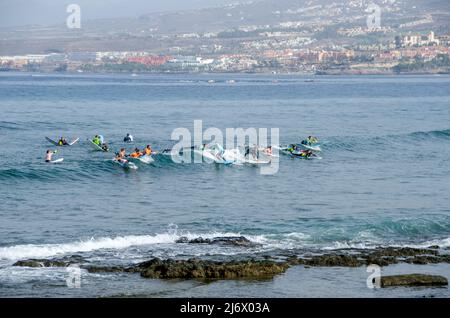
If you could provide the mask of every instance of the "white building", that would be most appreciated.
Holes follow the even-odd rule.
[[[422,46],[435,45],[439,45],[440,43],[439,39],[436,38],[434,33],[432,30],[428,36],[416,35],[409,35],[404,37],[403,41],[403,45],[406,46]]]

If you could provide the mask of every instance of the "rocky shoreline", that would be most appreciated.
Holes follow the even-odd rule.
[[[58,259],[31,259],[18,261],[12,266],[33,267],[65,267],[76,264],[91,273],[108,273],[119,272],[140,274],[143,278],[160,279],[269,279],[284,272],[292,266],[317,267],[357,267],[375,265],[382,267],[400,263],[420,265],[444,263],[450,264],[450,254],[447,249],[441,249],[435,245],[428,248],[389,247],[376,248],[372,250],[352,249],[343,249],[331,251],[324,254],[320,254],[313,252],[306,252],[300,255],[284,255],[280,257],[272,257],[265,255],[256,255],[240,259],[221,261],[195,258],[187,259],[170,259],[162,260],[157,257],[141,263],[124,266],[112,266],[91,264],[80,256],[75,255]],[[449,284],[445,277],[419,274],[410,274],[382,278],[381,287],[398,286],[445,286]],[[192,240],[181,238],[176,243],[185,244],[220,244],[247,247],[255,245],[244,237],[227,237],[208,239],[197,238]]]

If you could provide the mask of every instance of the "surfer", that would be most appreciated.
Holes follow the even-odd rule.
[[[138,158],[142,156],[142,154],[138,148],[135,148],[135,151],[129,155],[129,157],[134,158]]]
[[[52,156],[57,153],[57,150],[53,151],[49,150],[47,150],[45,158],[45,162],[50,163],[52,160]]]
[[[253,159],[258,159],[258,157],[259,157],[257,148],[255,146],[251,147],[249,146],[245,146],[245,150],[244,157],[247,158],[248,158],[250,154],[252,155]]]
[[[100,147],[101,147],[102,143],[99,135],[95,135],[93,139],[92,140],[93,143]]]
[[[263,148],[263,152],[267,155],[271,156],[272,154],[272,146],[270,146],[268,147],[264,149]]]
[[[121,148],[119,152],[117,153],[116,154],[115,160],[119,162],[125,163],[128,162],[125,158],[126,157],[126,153],[124,148]]]
[[[60,137],[59,142],[58,140],[58,145],[61,146],[68,145],[68,144],[67,140],[63,137]]]
[[[306,139],[301,142],[301,144],[305,145],[309,145],[310,146],[315,144],[319,141],[318,140],[316,137],[312,136],[308,136]]]
[[[306,158],[310,158],[313,154],[314,153],[310,150],[302,150],[299,155],[301,157]]]
[[[109,147],[108,147],[107,143],[102,143],[101,147],[103,151],[108,152],[109,151]]]
[[[153,151],[150,145],[147,145],[145,149],[143,150],[142,155],[145,155],[150,156],[153,152]]]
[[[297,150],[297,146],[293,144],[291,144],[286,150],[291,153],[292,153]]]
[[[124,138],[124,142],[130,143],[128,142],[133,142],[134,139],[133,136],[128,133],[127,134]]]

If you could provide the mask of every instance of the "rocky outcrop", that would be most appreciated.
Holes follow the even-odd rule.
[[[181,260],[162,260],[157,258],[129,267],[100,267],[88,266],[84,268],[91,272],[133,272],[140,273],[142,277],[148,278],[171,279],[226,279],[249,278],[270,278],[285,271],[290,266],[286,263],[281,262],[252,260],[242,261],[218,262],[197,259]]]
[[[243,246],[247,247],[249,246],[256,245],[257,244],[253,243],[245,237],[243,236],[238,236],[236,237],[216,237],[211,239],[199,237],[194,239],[189,240],[187,237],[181,237],[175,242],[178,243],[201,244],[219,244],[224,245]]]
[[[28,267],[67,267],[73,264],[78,264],[84,262],[84,260],[81,256],[77,255],[72,255],[72,256],[59,259],[36,259],[20,260],[13,264],[13,266]]]
[[[13,266],[40,267],[64,267],[74,264],[79,264],[83,268],[92,273],[103,272],[115,272],[138,273],[143,277],[169,279],[177,278],[186,279],[206,279],[269,278],[281,273],[291,266],[300,265],[307,267],[356,267],[374,264],[385,266],[398,263],[425,264],[450,263],[450,254],[446,253],[440,254],[437,248],[423,249],[390,247],[371,250],[339,250],[320,255],[319,254],[305,253],[300,256],[293,252],[276,259],[265,254],[260,255],[258,259],[240,256],[241,260],[218,261],[199,259],[177,260],[170,259],[164,260],[157,258],[141,263],[127,266],[95,266],[88,263],[79,256],[73,256],[60,259],[34,259],[18,261]],[[192,240],[180,238],[180,243],[195,244],[228,244],[241,246],[251,242],[243,237],[222,238],[216,240],[199,238]],[[416,279],[417,284],[426,284],[427,280],[417,276],[403,279],[405,283],[409,278],[412,283]],[[385,285],[400,283],[388,277]]]
[[[27,267],[66,267],[71,265],[64,261],[53,260],[39,259],[28,259],[30,260],[26,260],[18,261],[12,265],[14,266]]]
[[[218,279],[256,278],[269,278],[284,272],[289,266],[285,263],[279,263],[271,261],[251,261],[229,262],[216,262],[192,259],[186,261],[166,260],[153,259],[150,263],[140,264],[141,272],[141,277],[152,278],[166,278],[164,279],[178,278],[189,279],[187,278]]]
[[[364,261],[355,256],[350,255],[338,254],[329,254],[327,255],[322,255],[314,256],[310,258],[291,258],[287,261],[292,265],[303,265],[311,267],[358,267],[363,265]]]
[[[373,264],[381,266],[387,266],[392,264],[396,264],[400,262],[415,264],[425,264],[450,263],[450,255],[440,255],[438,250],[432,249],[423,249],[405,248],[389,247],[387,248],[381,248],[370,251],[366,250],[344,250],[332,252],[328,254],[296,257],[292,257],[288,258],[288,263],[292,265],[302,265],[314,267],[336,266],[343,267],[355,267]]]
[[[448,286],[448,281],[446,277],[441,276],[421,274],[406,274],[408,275],[403,275],[385,276],[381,277],[381,287],[409,286],[413,287],[414,286]]]

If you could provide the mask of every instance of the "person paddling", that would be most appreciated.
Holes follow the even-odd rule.
[[[60,137],[59,142],[58,140],[58,145],[61,146],[68,145],[68,144],[67,140],[63,137]]]
[[[129,157],[134,158],[138,158],[142,156],[142,154],[138,148],[135,148],[135,151],[129,155]]]
[[[152,155],[153,151],[150,145],[147,145],[143,152],[143,155],[147,155],[148,156]]]
[[[95,135],[93,139],[92,140],[93,143],[100,147],[102,143],[100,138],[99,135]]]
[[[310,150],[303,150],[300,152],[300,156],[306,158],[310,158],[313,154],[314,153]]]
[[[115,159],[116,161],[125,163],[128,162],[125,158],[126,157],[126,153],[124,148],[122,148],[116,155]]]

